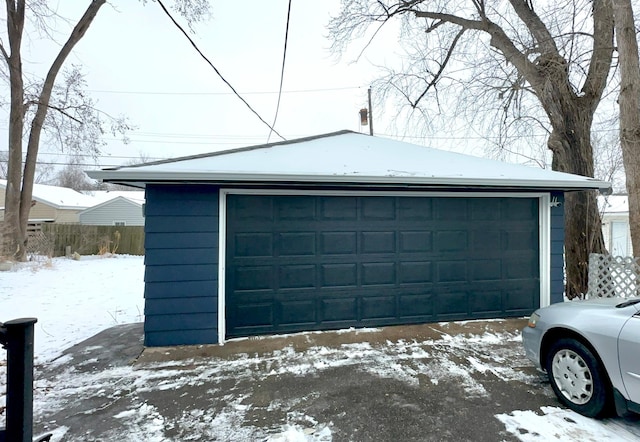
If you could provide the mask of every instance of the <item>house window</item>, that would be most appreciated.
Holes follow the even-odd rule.
[[[114,221],[114,226],[126,226],[126,222],[124,221]]]

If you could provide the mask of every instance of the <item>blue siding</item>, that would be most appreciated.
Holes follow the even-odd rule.
[[[149,184],[146,191],[145,224],[145,346],[188,345],[214,343],[218,342],[218,243],[219,207],[218,188],[214,186],[186,185],[155,185]]]
[[[563,296],[564,292],[564,192],[554,192],[550,194],[552,199],[556,199],[560,204],[555,207],[551,207],[551,250],[550,265],[551,269],[550,282],[550,303],[555,303],[562,302],[564,298]]]

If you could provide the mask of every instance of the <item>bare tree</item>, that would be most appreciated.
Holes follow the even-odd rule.
[[[30,124],[26,155],[23,168],[23,157],[22,140],[26,114],[28,105],[25,101],[25,92],[21,45],[24,31],[26,0],[6,0],[8,49],[3,41],[0,45],[0,52],[8,67],[11,96],[10,101],[9,128],[9,156],[6,187],[3,254],[8,255],[20,260],[25,260],[27,239],[26,228],[31,204],[36,165],[42,130],[47,115],[56,78],[69,54],[77,43],[82,39],[105,0],[92,0],[83,15],[76,24],[67,40],[63,45],[49,68],[41,89],[32,102],[35,112]]]
[[[637,38],[632,5],[630,0],[613,0],[615,23],[616,39],[619,58],[621,83],[619,96],[620,122],[620,137],[626,177],[626,184],[629,202],[629,218],[633,250],[635,254],[640,253],[640,67]]]
[[[39,31],[51,36],[49,20],[58,16],[45,1],[6,0],[6,38],[0,38],[0,58],[6,63],[0,70],[0,80],[8,81],[10,89],[7,178],[4,225],[0,255],[24,261],[26,254],[26,230],[31,203],[39,148],[42,136],[50,129],[49,136],[64,148],[76,152],[82,151],[97,155],[105,116],[96,110],[92,102],[83,92],[84,80],[78,68],[74,67],[65,74],[63,84],[56,86],[56,81],[67,58],[78,42],[83,38],[106,0],[89,0],[85,12],[78,20],[49,67],[42,84],[28,84],[23,67],[22,42],[25,30],[25,20],[29,21]],[[208,16],[208,0],[173,0],[173,7],[185,17],[190,25]],[[112,130],[121,133],[128,128],[125,120],[107,117],[113,123]],[[23,137],[27,137],[26,152],[23,150]]]
[[[537,3],[519,0],[505,2],[471,1],[380,0],[375,2],[344,0],[341,13],[330,21],[329,28],[334,43],[333,48],[340,53],[355,39],[366,37],[370,42],[389,23],[400,21],[400,42],[408,56],[401,69],[388,75],[389,89],[401,96],[413,116],[433,121],[442,115],[463,114],[481,131],[487,127],[498,131],[499,136],[508,139],[509,131],[540,127],[548,131],[547,147],[552,151],[552,169],[594,177],[594,161],[590,135],[596,110],[606,88],[613,56],[614,23],[611,0],[578,0]],[[571,192],[566,194],[565,250],[567,275],[566,294],[569,298],[579,297],[587,291],[588,253],[605,251],[595,192]]]
[[[52,177],[54,170],[54,165],[50,163],[44,162],[38,162],[36,165],[35,177],[34,182],[39,183],[46,184]],[[8,152],[0,152],[0,179],[6,180],[7,176],[8,156]]]
[[[93,190],[95,187],[93,180],[90,179],[84,171],[84,167],[76,161],[71,160],[65,167],[58,171],[54,181],[55,185],[72,189],[79,192],[89,190]]]

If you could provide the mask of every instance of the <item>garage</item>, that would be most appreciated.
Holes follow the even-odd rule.
[[[88,172],[93,179],[145,189],[145,346],[157,346],[225,343],[226,339],[268,334],[460,320],[525,316],[540,306],[562,301],[564,284],[564,194],[570,192],[609,190],[609,183],[580,176],[460,154],[394,140],[345,131],[130,166]]]
[[[249,195],[227,195],[226,292],[227,337],[272,333],[499,317],[522,316],[539,307],[540,293],[538,198],[397,196]]]

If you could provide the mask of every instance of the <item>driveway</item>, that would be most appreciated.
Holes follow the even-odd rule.
[[[68,350],[62,357],[36,372],[35,433],[54,432],[54,440],[83,441],[432,441],[603,440],[590,425],[612,428],[618,436],[640,437],[640,425],[636,419],[611,419],[601,424],[561,409],[545,378],[532,367],[521,349],[520,330],[527,322],[523,319],[414,325],[233,340],[223,345],[142,349],[142,324],[116,326]],[[535,419],[553,413],[561,424],[551,432],[559,439],[550,439]]]

